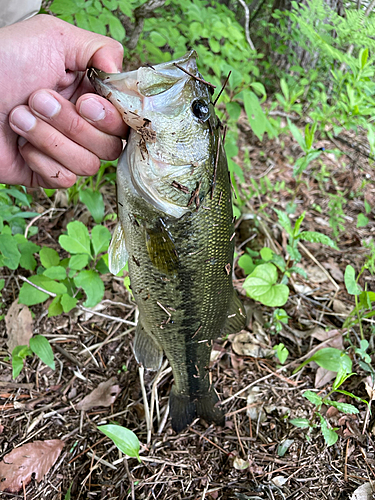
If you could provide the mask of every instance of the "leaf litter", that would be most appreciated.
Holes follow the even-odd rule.
[[[55,371],[43,365],[37,357],[27,359],[24,367],[16,382],[12,380],[10,363],[7,359],[7,333],[3,323],[0,338],[0,426],[0,459],[4,460],[12,448],[16,450],[39,439],[45,441],[57,439],[66,444],[65,451],[46,476],[40,472],[38,479],[24,486],[23,497],[29,500],[61,500],[70,490],[70,499],[98,498],[102,500],[149,499],[171,500],[203,498],[207,499],[342,500],[350,497],[363,485],[374,479],[375,457],[372,429],[374,425],[364,402],[354,401],[360,413],[347,415],[329,408],[325,417],[331,427],[336,427],[339,436],[335,445],[327,448],[319,429],[312,429],[307,441],[305,429],[290,425],[289,420],[310,421],[313,406],[302,395],[304,391],[314,389],[317,368],[309,364],[293,375],[293,370],[320,348],[329,345],[333,338],[320,339],[312,335],[316,326],[330,333],[336,330],[343,333],[344,346],[359,345],[355,329],[342,329],[347,312],[335,312],[335,300],[354,309],[354,299],[346,294],[342,280],[346,265],[351,264],[357,271],[365,256],[354,217],[340,243],[340,251],[311,243],[304,243],[311,256],[303,252],[302,264],[306,269],[319,263],[337,283],[338,288],[317,272],[314,281],[293,274],[292,292],[285,309],[290,319],[278,333],[269,327],[272,310],[246,298],[242,286],[245,277],[241,269],[235,267],[235,284],[247,309],[253,310],[247,332],[252,334],[261,347],[269,349],[282,342],[289,351],[287,365],[280,367],[277,358],[256,357],[232,351],[231,339],[219,339],[216,343],[210,374],[227,416],[224,428],[210,426],[199,420],[177,436],[172,430],[168,418],[168,399],[172,381],[170,372],[145,373],[145,386],[150,400],[152,391],[158,404],[154,407],[152,438],[148,445],[144,408],[136,364],[131,348],[134,326],[118,322],[115,317],[135,323],[135,308],[121,278],[106,275],[102,315],[77,316],[76,311],[49,319],[41,305],[31,307],[35,316],[34,335],[44,335],[52,345],[56,362]],[[250,183],[250,177],[261,178],[265,171],[264,156],[275,166],[267,173],[271,184],[285,179],[286,188],[280,191],[278,208],[283,209],[293,196],[298,201],[297,210],[326,203],[313,175],[306,176],[306,183],[297,188],[288,166],[288,158],[296,154],[291,140],[286,136],[283,149],[277,140],[264,141],[261,148],[249,129],[243,126],[240,138],[238,163],[242,163],[244,150],[248,147],[252,170],[245,173],[244,190]],[[279,229],[272,208],[258,209],[275,206],[274,193],[268,192],[253,197],[247,204],[250,213],[259,213],[257,226],[253,218],[244,217],[237,223],[236,246],[251,238],[241,249],[259,250],[265,246],[277,250],[286,244],[285,234]],[[124,461],[113,443],[99,432],[98,427],[115,423],[131,429],[141,441],[141,464],[134,457]],[[86,208],[78,205],[39,224],[39,234],[32,239],[37,243],[57,241],[71,219],[87,221]],[[332,168],[332,188],[349,188],[354,175],[361,177],[360,164],[348,165],[327,159],[327,168]],[[77,405],[87,397],[88,387],[97,387],[112,380],[108,388],[118,385],[122,390],[108,407],[97,404],[102,398],[91,395],[90,409],[77,412]],[[368,399],[364,381],[369,374],[358,363],[358,357],[350,350],[355,374],[343,387],[364,399]],[[328,217],[309,209],[304,223],[309,230],[330,231]],[[114,187],[106,184],[102,188],[106,199],[115,207]],[[3,292],[3,299],[8,309],[14,300],[12,288],[8,286]],[[350,198],[345,208],[352,216],[358,212],[358,206]],[[332,385],[328,384],[318,389],[325,396]],[[352,402],[343,394],[335,400],[347,403]],[[261,334],[252,327],[258,322],[262,327]],[[248,405],[264,411],[248,412]],[[235,464],[248,467],[239,469],[234,468]],[[360,228],[362,237],[367,228]],[[328,142],[321,147],[332,148]]]
[[[5,323],[7,335],[7,344],[9,352],[11,353],[15,347],[23,345],[29,345],[29,342],[33,334],[33,321],[30,309],[25,305],[18,303],[18,299],[16,299],[9,308],[5,318]]]

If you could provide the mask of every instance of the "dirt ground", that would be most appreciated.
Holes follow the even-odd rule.
[[[75,310],[54,318],[47,318],[46,305],[31,307],[34,314],[34,333],[46,336],[54,350],[57,370],[53,371],[35,357],[29,362],[14,382],[7,351],[5,323],[0,321],[0,429],[0,460],[14,447],[37,440],[60,439],[66,442],[62,453],[43,481],[33,481],[20,494],[0,493],[0,499],[63,500],[70,486],[70,499],[198,499],[281,500],[320,499],[347,500],[357,488],[375,477],[375,455],[371,417],[365,404],[341,395],[340,401],[354,404],[360,411],[355,415],[345,415],[330,407],[326,414],[331,426],[338,429],[339,439],[335,445],[327,448],[318,427],[307,440],[306,431],[290,424],[289,418],[313,418],[313,406],[302,395],[307,388],[324,395],[331,388],[332,380],[319,385],[316,366],[309,365],[294,375],[293,370],[322,344],[327,345],[333,336],[343,347],[358,346],[358,331],[343,329],[342,324],[355,302],[345,291],[343,275],[346,265],[351,264],[358,273],[366,252],[361,241],[374,236],[375,224],[373,218],[365,228],[356,228],[357,214],[364,211],[364,198],[373,208],[375,199],[375,172],[366,157],[344,144],[320,143],[328,151],[339,146],[345,153],[337,160],[331,152],[321,156],[327,173],[322,175],[322,167],[318,162],[303,175],[303,182],[297,187],[290,164],[301,153],[289,137],[258,144],[244,123],[241,127],[241,146],[238,161],[243,164],[246,148],[252,165],[245,170],[246,183],[242,187],[246,190],[252,176],[258,183],[266,174],[272,185],[285,180],[281,190],[255,194],[241,211],[246,214],[237,221],[237,250],[239,255],[248,246],[255,250],[267,245],[282,253],[287,241],[272,208],[284,209],[293,198],[297,204],[296,216],[307,210],[303,228],[331,234],[328,219],[328,200],[319,183],[323,183],[326,193],[345,193],[348,200],[344,207],[345,231],[340,231],[339,250],[305,242],[300,249],[303,257],[301,264],[309,276],[309,281],[296,274],[292,276],[290,298],[285,309],[291,319],[277,335],[268,325],[272,310],[248,299],[242,287],[244,275],[240,267],[235,267],[235,285],[248,311],[248,326],[242,337],[232,336],[215,342],[212,366],[213,379],[226,413],[226,424],[221,429],[198,420],[179,435],[172,431],[167,412],[172,376],[165,364],[157,383],[157,409],[154,413],[152,438],[148,445],[145,413],[137,367],[131,347],[137,312],[121,279],[105,275],[105,299],[95,314]],[[58,201],[65,211],[51,213],[38,221],[39,231],[32,241],[61,250],[55,242],[71,219],[93,222],[82,205],[64,207],[61,195]],[[97,430],[97,425],[116,422],[134,431],[141,442],[141,464],[134,457],[125,460],[112,442]],[[113,405],[78,411],[76,405],[97,386],[112,377],[121,390]],[[344,389],[368,400],[364,380],[367,375],[358,364],[358,358],[351,348],[354,376],[345,383]],[[2,294],[6,310],[17,297],[19,285],[18,271],[8,275],[3,269],[6,284]],[[283,342],[290,354],[283,368],[272,354],[272,346]],[[115,208],[114,187],[107,184],[103,191],[109,212]],[[145,378],[149,399],[156,374],[149,372]],[[375,290],[371,275],[365,273],[360,285]],[[364,329],[372,353],[374,349],[369,323]],[[47,202],[38,191],[34,196],[37,206]],[[257,224],[252,215],[258,213]]]

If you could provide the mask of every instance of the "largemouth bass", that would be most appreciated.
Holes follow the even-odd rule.
[[[95,69],[89,70],[89,77],[97,92],[111,101],[131,128],[127,145],[119,161],[117,173],[118,224],[113,235],[109,251],[110,270],[116,275],[128,260],[132,291],[139,310],[139,318],[133,347],[136,360],[149,369],[156,370],[160,367],[164,351],[172,368],[174,381],[170,396],[170,411],[173,429],[179,433],[198,416],[210,423],[224,424],[224,415],[217,405],[218,397],[213,387],[209,367],[213,340],[224,334],[239,331],[246,321],[243,309],[232,284],[232,271],[234,244],[234,226],[229,175],[221,134],[221,125],[215,114],[209,85],[198,72],[195,52],[191,51],[181,59],[120,74],[107,74]]]

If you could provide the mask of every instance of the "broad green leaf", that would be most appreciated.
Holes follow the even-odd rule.
[[[126,33],[124,28],[121,22],[118,18],[113,15],[109,15],[111,16],[108,16],[109,26],[110,33],[112,37],[113,38],[121,42],[125,37]]]
[[[354,269],[351,265],[347,265],[346,267],[344,276],[345,284],[347,291],[350,295],[359,295],[362,291],[361,287],[358,285],[355,279],[355,271]]]
[[[53,249],[48,247],[44,247],[40,250],[39,254],[41,262],[42,265],[47,269],[53,266],[58,266],[60,262],[59,254],[58,254],[56,250]]]
[[[33,254],[38,252],[41,248],[39,246],[27,240],[24,236],[20,234],[16,234],[14,237],[18,244],[18,248],[21,254],[20,265],[25,269],[29,270],[33,270],[36,268],[37,262]]]
[[[256,92],[262,96],[266,96],[266,93],[264,85],[260,82],[254,82],[250,83],[250,85],[255,91]]]
[[[89,233],[87,227],[83,223],[78,221],[73,221],[75,222],[70,222],[67,226],[68,235],[61,235],[59,238],[59,243],[64,249],[72,254],[80,254],[85,253],[91,256],[90,245],[90,240]]]
[[[321,233],[312,231],[303,231],[298,235],[299,239],[311,242],[321,243],[337,250],[338,248],[336,244],[332,239],[325,235]]]
[[[30,207],[30,203],[26,194],[15,187],[10,187],[12,188],[2,189],[2,193],[6,193],[12,196],[22,203],[24,205],[28,207]]]
[[[54,357],[52,349],[50,344],[46,338],[42,335],[36,335],[30,339],[30,349],[48,366],[53,370],[55,369]]]
[[[281,364],[284,364],[289,354],[289,352],[288,350],[283,343],[281,343],[273,347],[273,349],[276,351],[276,355],[279,360]]]
[[[31,350],[28,346],[22,345],[21,346],[17,346],[13,349],[12,354],[12,376],[14,380],[20,373],[21,372],[24,365],[24,360],[25,360],[27,356],[32,355],[32,351]]]
[[[289,118],[287,118],[288,125],[291,132],[293,136],[300,146],[303,151],[306,152],[306,145],[305,140],[300,130],[291,122]]]
[[[260,250],[260,252],[261,258],[266,262],[270,261],[273,257],[274,253],[270,248],[266,247],[265,247]]]
[[[102,299],[104,295],[104,286],[103,282],[100,277],[95,271],[91,270],[84,270],[79,273],[74,279],[75,286],[82,288],[85,292],[87,296],[87,300],[84,302],[84,306],[88,307],[92,307],[99,303]]]
[[[107,33],[106,25],[97,17],[93,15],[88,15],[88,20],[90,28],[90,30],[97,33],[102,35],[106,35]]]
[[[63,294],[61,297],[61,304],[64,312],[67,313],[75,307],[78,301],[75,297],[71,297],[71,296],[67,294]]]
[[[302,418],[297,418],[293,419],[290,419],[289,422],[293,425],[299,428],[308,428],[310,427],[310,423],[308,419]]]
[[[81,28],[89,31],[90,30],[90,26],[88,20],[87,13],[83,10],[76,13],[75,16],[77,26]]]
[[[244,102],[245,110],[251,127],[253,131],[260,141],[262,140],[265,132],[267,132],[271,137],[275,136],[275,132],[271,124],[268,119],[264,113],[258,98],[254,92],[245,89],[242,93]]]
[[[280,443],[277,449],[277,455],[281,457],[282,457],[285,455],[289,448],[294,442],[294,440],[292,439],[287,439]]]
[[[61,304],[61,299],[62,295],[57,295],[52,301],[49,306],[48,311],[48,317],[58,316],[58,315],[62,314],[63,310],[63,308]]]
[[[255,268],[256,267],[251,256],[247,253],[243,255],[238,259],[238,264],[244,271],[246,275],[249,275]]]
[[[91,232],[92,243],[94,251],[95,256],[99,255],[102,252],[107,251],[111,237],[111,233],[105,226],[101,225],[95,225]]]
[[[156,31],[152,31],[149,36],[151,41],[155,46],[160,47],[161,47],[165,46],[167,42],[166,38]]]
[[[345,353],[335,348],[328,347],[321,349],[315,353],[312,357],[304,361],[294,372],[294,373],[300,370],[304,366],[312,361],[316,362],[320,366],[330,371],[337,372],[341,370],[344,372],[349,373],[351,372],[352,362],[349,356]]]
[[[121,452],[131,457],[136,457],[140,463],[141,461],[139,455],[140,445],[139,441],[136,435],[130,430],[124,427],[118,425],[108,424],[109,425],[98,426],[98,429],[111,439]]]
[[[356,227],[358,228],[367,226],[367,225],[369,222],[369,218],[364,215],[365,214],[359,213],[357,219],[357,225]]]
[[[45,302],[50,296],[47,294],[38,290],[34,287],[27,283],[23,283],[20,290],[19,295],[19,302],[26,305],[30,306]]]
[[[262,264],[256,267],[252,273],[247,277],[243,285],[243,287],[249,296],[267,306],[274,307],[279,307],[284,305],[287,301],[289,294],[289,289],[286,285],[276,284],[277,278],[277,272],[276,267],[272,264],[268,263],[266,264]]]
[[[65,284],[59,283],[48,277],[43,275],[37,275],[35,276],[30,277],[30,281],[40,287],[52,293],[58,294],[62,294],[67,292]]]
[[[336,408],[340,411],[347,414],[358,414],[359,410],[353,405],[345,403],[338,402],[330,400],[326,400],[325,403],[330,405]]]
[[[0,234],[0,253],[2,257],[2,265],[7,267],[10,269],[14,270],[18,268],[20,261],[21,255],[19,251],[16,239],[12,236],[8,234]]]
[[[69,265],[68,267],[75,270],[80,270],[84,268],[88,263],[89,259],[89,255],[85,254],[76,254],[71,257],[69,261]]]
[[[79,191],[79,197],[80,201],[86,205],[94,219],[95,223],[99,223],[103,221],[105,209],[102,194],[89,188]]]
[[[308,390],[303,393],[303,396],[308,399],[311,403],[318,407],[320,407],[322,403],[322,398],[315,393],[311,391]]]
[[[4,287],[5,283],[5,279],[0,279],[0,292]]]
[[[241,107],[237,102],[228,102],[230,103],[226,103],[226,109],[231,119],[237,121],[241,113],[242,108]]]
[[[52,279],[60,280],[64,280],[66,277],[66,270],[64,267],[60,266],[51,266],[43,272],[43,275],[48,277]]]
[[[77,10],[77,6],[74,0],[54,0],[50,7],[49,7],[52,12],[56,14],[65,15],[74,14]]]
[[[321,422],[321,429],[323,437],[327,446],[331,446],[336,443],[338,439],[338,435],[335,431],[334,429],[329,429],[326,420],[320,415],[319,415]]]

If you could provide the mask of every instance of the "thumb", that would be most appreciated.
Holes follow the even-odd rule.
[[[123,47],[119,42],[108,37],[91,32],[74,26],[61,20],[54,18],[61,23],[60,30],[60,40],[64,49],[66,69],[73,71],[84,71],[89,67],[93,66],[106,72],[114,73],[122,70],[123,52]]]

